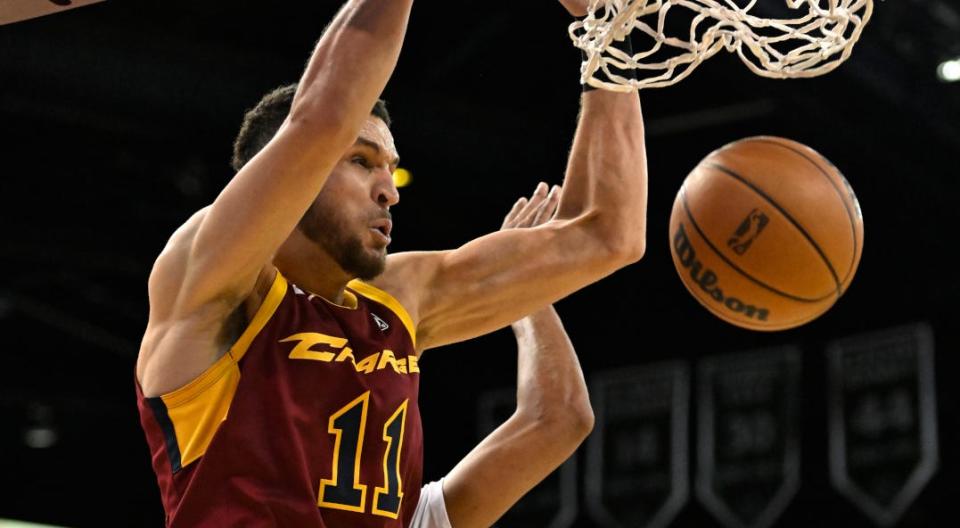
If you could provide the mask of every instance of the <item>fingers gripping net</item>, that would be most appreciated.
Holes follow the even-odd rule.
[[[660,87],[674,84],[687,76],[702,62],[723,49],[736,53],[753,72],[764,77],[779,78],[813,77],[831,71],[848,58],[872,12],[872,0],[759,0],[765,3],[763,11],[756,7],[758,0],[739,0],[740,7],[736,0],[591,0],[589,15],[570,26],[570,34],[576,46],[584,51],[586,57],[581,68],[581,82],[600,88],[617,91],[629,91],[635,88]],[[633,56],[611,45],[615,41],[621,41],[629,35],[632,41]],[[760,11],[782,15],[778,18],[758,16]],[[610,82],[594,77],[598,72],[602,72]],[[632,70],[637,78],[625,77]],[[668,31],[678,36],[668,36]]]

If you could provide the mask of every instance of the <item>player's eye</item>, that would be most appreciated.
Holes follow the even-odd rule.
[[[351,162],[359,165],[363,167],[368,169],[372,166],[369,160],[364,156],[359,155],[355,156],[351,159]]]

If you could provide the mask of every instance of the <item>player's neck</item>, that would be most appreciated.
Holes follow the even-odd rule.
[[[344,299],[344,290],[347,283],[354,278],[347,274],[333,258],[317,244],[296,231],[279,249],[274,259],[274,263],[278,270],[291,282],[304,290],[322,297],[335,304],[342,304]]]

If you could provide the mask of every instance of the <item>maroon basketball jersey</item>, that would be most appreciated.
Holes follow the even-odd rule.
[[[389,294],[357,280],[348,284],[343,307],[290,285],[278,271],[272,287],[252,321],[230,351],[189,385],[157,398],[144,398],[138,386],[137,391],[141,420],[150,447],[169,527],[245,526],[316,527],[399,527],[408,525],[419,498],[422,473],[422,428],[417,402],[419,379],[413,323],[404,308]]]

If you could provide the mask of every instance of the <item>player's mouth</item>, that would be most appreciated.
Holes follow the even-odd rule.
[[[370,224],[370,230],[374,237],[374,239],[380,242],[384,245],[388,245],[391,241],[390,234],[392,230],[392,220],[383,218],[385,219],[378,219]]]

